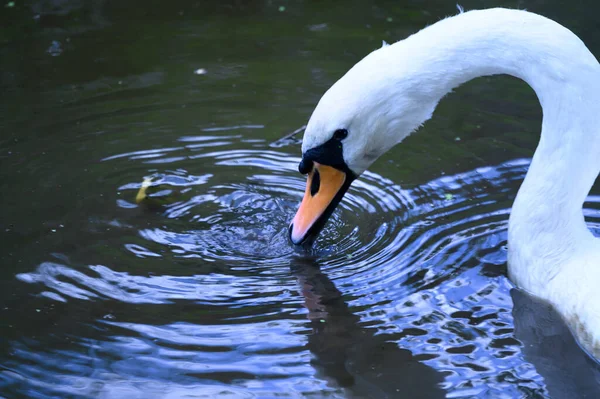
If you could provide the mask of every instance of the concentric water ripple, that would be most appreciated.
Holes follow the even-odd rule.
[[[516,335],[511,286],[505,276],[507,219],[516,190],[526,171],[529,161],[517,161],[442,178],[408,191],[376,174],[366,173],[353,186],[329,222],[312,254],[295,251],[287,240],[287,227],[303,194],[305,179],[297,173],[298,158],[283,152],[248,147],[252,145],[236,135],[181,139],[183,146],[157,150],[141,151],[106,158],[104,162],[136,162],[149,168],[143,173],[152,178],[149,205],[135,205],[134,198],[144,176],[114,176],[116,193],[116,220],[109,223],[128,238],[112,264],[77,264],[58,254],[31,272],[17,275],[18,280],[39,286],[39,310],[60,330],[49,338],[61,344],[49,346],[33,331],[9,342],[11,357],[0,374],[0,386],[16,394],[38,392],[31,397],[195,397],[271,397],[275,392],[286,396],[313,395],[392,397],[402,388],[435,397],[446,394],[450,397],[551,395],[542,370],[525,355],[520,337]],[[600,197],[590,196],[585,206],[585,215],[594,232],[600,232]],[[61,325],[61,312],[80,312],[80,325],[72,329]],[[137,257],[139,267],[128,269],[121,266],[127,257]],[[246,149],[218,149],[241,141]]]
[[[287,227],[302,197],[306,180],[296,172],[300,159],[281,152],[245,149],[241,150],[218,151],[191,155],[191,160],[208,159],[212,166],[213,174],[197,176],[188,174],[183,171],[156,173],[150,176],[153,180],[152,186],[158,187],[154,199],[164,197],[167,202],[171,196],[172,203],[164,206],[162,215],[169,220],[169,229],[159,226],[140,230],[138,234],[149,242],[148,247],[159,244],[161,249],[168,248],[175,256],[201,259],[208,262],[225,261],[232,265],[260,263],[265,266],[286,265],[293,251],[287,239]],[[359,226],[366,218],[379,220],[377,236],[381,237],[388,229],[384,221],[393,219],[387,214],[404,213],[415,206],[409,195],[390,181],[368,171],[352,188],[340,206],[341,212],[334,213],[314,253],[368,251],[379,239],[367,244],[357,239],[357,230],[351,228],[349,232],[345,226]],[[249,169],[258,172],[223,185],[223,175],[228,176],[237,173],[228,171],[219,175],[219,184],[211,185],[211,179],[221,168],[245,171]],[[129,182],[119,188],[130,201],[120,200],[119,205],[124,208],[135,208],[133,199],[142,182]],[[149,250],[145,252],[138,246],[132,247],[141,255],[151,256],[157,253]],[[157,151],[152,153],[152,162],[164,162]],[[211,143],[206,139],[202,148],[220,145],[222,140]],[[162,155],[169,160],[174,159],[169,150]],[[127,155],[132,159],[139,159],[141,152]],[[369,229],[376,225],[368,224],[365,228]]]

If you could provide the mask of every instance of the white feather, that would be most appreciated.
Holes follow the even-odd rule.
[[[543,108],[542,135],[528,173],[515,201],[509,223],[509,243],[508,267],[510,277],[515,284],[534,295],[552,303],[574,330],[582,346],[596,357],[600,357],[600,240],[593,237],[583,221],[582,205],[600,170],[600,65],[579,38],[566,28],[551,20],[526,11],[499,9],[463,12],[459,6],[460,14],[443,20],[401,41],[374,51],[353,67],[323,95],[308,124],[303,144],[304,152],[329,140],[336,129],[347,128],[350,134],[344,141],[344,160],[355,173],[360,174],[377,158],[414,131],[430,118],[439,100],[458,85],[479,76],[499,74],[508,74],[522,79],[534,89]]]

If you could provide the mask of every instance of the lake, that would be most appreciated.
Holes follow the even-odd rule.
[[[457,11],[454,2],[437,0],[319,2],[315,1],[119,1],[49,0],[0,4],[0,106],[0,260],[0,396],[8,398],[272,398],[277,397],[386,398],[552,398],[600,397],[600,367],[581,351],[558,316],[549,307],[518,292],[507,278],[506,257],[507,223],[512,204],[539,139],[542,112],[534,92],[523,82],[507,76],[480,78],[461,87],[442,101],[432,119],[416,134],[378,160],[351,188],[310,252],[295,250],[286,232],[304,192],[305,177],[298,173],[301,134],[282,141],[281,137],[304,126],[321,95],[356,62],[386,41],[392,43]],[[596,56],[600,56],[600,2],[546,0],[496,1],[461,1],[466,10],[496,6],[523,8],[551,17],[577,33]],[[600,184],[596,184],[583,207],[589,228],[600,237]],[[145,178],[151,179],[147,200],[137,205],[135,197]]]

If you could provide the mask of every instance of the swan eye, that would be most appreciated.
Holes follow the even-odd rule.
[[[345,129],[339,129],[335,131],[333,135],[333,138],[340,141],[344,139],[348,136],[348,131]]]

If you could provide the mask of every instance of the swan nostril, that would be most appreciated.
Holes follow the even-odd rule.
[[[311,196],[315,196],[319,190],[320,186],[320,175],[318,169],[315,169],[313,173],[310,190]]]

